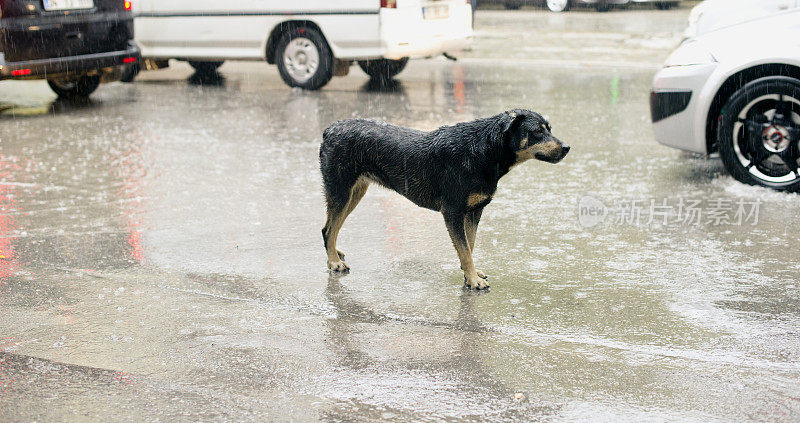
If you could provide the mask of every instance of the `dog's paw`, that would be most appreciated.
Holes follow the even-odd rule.
[[[349,267],[344,261],[340,260],[338,261],[328,261],[328,267],[331,271],[338,272],[345,272],[349,271]]]
[[[481,271],[480,270],[476,270],[477,275],[482,279],[486,279],[489,277]]]
[[[482,290],[488,289],[490,286],[486,280],[481,277],[477,274],[473,276],[465,276],[465,286],[471,289]]]
[[[345,258],[345,253],[340,250],[337,249],[337,254],[340,260],[344,260]]]

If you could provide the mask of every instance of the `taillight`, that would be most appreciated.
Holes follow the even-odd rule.
[[[17,70],[13,70],[11,73],[12,76],[23,76],[30,75],[31,73],[31,69],[21,69]]]
[[[380,7],[383,8],[396,8],[397,6],[396,4],[397,0],[380,0]]]
[[[133,10],[132,9],[132,1],[124,1],[123,6],[124,4],[124,10],[129,11]]]

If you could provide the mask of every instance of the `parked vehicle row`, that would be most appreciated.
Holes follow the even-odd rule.
[[[118,0],[6,0],[0,2],[0,80],[11,79],[46,79],[52,90],[62,97],[87,96],[96,90],[100,83],[119,79],[123,65],[136,63],[139,59],[139,49],[133,40],[134,27],[130,1]]]
[[[0,0],[0,79],[46,79],[52,89],[61,97],[89,96],[103,82],[133,78],[143,56],[151,67],[165,66],[171,59],[185,60],[201,74],[213,74],[225,60],[257,60],[276,65],[286,85],[308,89],[320,89],[334,76],[347,74],[354,63],[373,79],[390,79],[404,69],[410,58],[429,57],[468,48],[472,38],[472,8],[476,5],[465,0],[355,0],[348,2],[306,1],[289,9],[279,0],[244,0],[198,4],[193,0],[139,0],[135,22],[132,2],[123,0]],[[691,11],[686,39],[668,58],[662,70],[655,76],[650,102],[656,141],[666,145],[702,154],[719,153],[727,170],[740,182],[800,192],[800,43],[800,0],[708,0]],[[567,10],[572,0],[546,0],[554,9]]]

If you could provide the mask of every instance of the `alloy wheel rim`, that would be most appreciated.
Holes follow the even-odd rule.
[[[734,151],[741,165],[754,177],[768,184],[781,186],[790,184],[800,179],[799,163],[800,159],[800,100],[781,94],[767,94],[751,100],[739,114],[733,128],[733,143]]]
[[[547,5],[550,10],[555,12],[562,11],[565,9],[567,4],[569,0],[547,0]]]
[[[284,52],[283,57],[286,70],[294,80],[301,83],[310,80],[315,74],[319,65],[319,52],[313,42],[307,38],[299,37],[290,41]]]

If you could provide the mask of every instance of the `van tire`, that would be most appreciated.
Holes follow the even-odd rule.
[[[217,69],[223,65],[224,61],[188,61],[189,65],[199,74],[205,76],[213,75],[217,73]]]
[[[303,26],[292,28],[282,35],[276,46],[274,61],[284,82],[291,87],[297,87],[309,90],[316,90],[327,84],[333,76],[334,60],[332,53],[325,39],[319,31],[310,27]],[[296,66],[292,67],[291,63],[287,63],[285,56],[288,48],[288,55],[294,54],[298,62]],[[314,73],[307,77],[302,77],[303,72],[309,70]],[[311,60],[317,59],[311,70],[311,62]],[[302,61],[305,57],[309,62]]]
[[[61,98],[76,98],[87,97],[95,91],[99,87],[101,76],[97,75],[92,76],[84,75],[73,81],[69,80],[53,79],[48,79],[47,82],[51,89]]]
[[[388,82],[405,68],[409,60],[407,57],[398,60],[382,59],[363,61],[358,62],[360,68],[372,79],[381,82]]]

